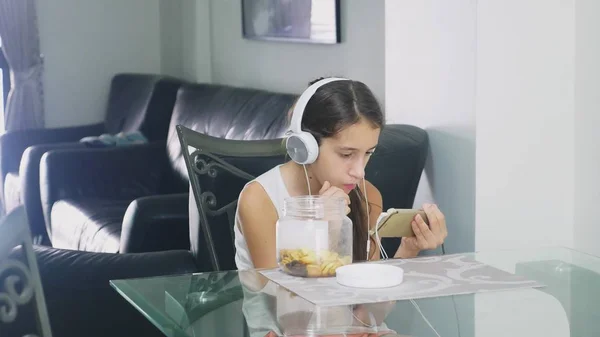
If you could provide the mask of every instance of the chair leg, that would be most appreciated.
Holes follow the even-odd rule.
[[[25,252],[31,273],[32,280],[34,285],[35,298],[38,316],[38,323],[43,336],[52,337],[49,319],[46,307],[45,297],[43,291],[38,269],[39,271],[32,245],[31,236],[24,237],[25,242],[24,247]]]

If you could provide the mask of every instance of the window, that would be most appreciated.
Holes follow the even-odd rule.
[[[2,44],[0,39],[0,94],[1,92],[0,99],[0,131],[4,131],[4,110],[8,94],[10,87],[10,78],[8,64],[6,60],[2,51]]]

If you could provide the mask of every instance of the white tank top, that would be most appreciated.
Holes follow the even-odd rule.
[[[289,195],[282,176],[280,168],[281,165],[278,165],[251,181],[246,186],[252,182],[256,181],[263,187],[277,211],[278,218],[281,218],[284,201]],[[235,259],[236,266],[238,270],[245,270],[254,269],[247,244],[244,236],[240,229],[241,225],[239,217],[239,205],[236,211],[234,229],[235,239],[234,241],[236,250]]]

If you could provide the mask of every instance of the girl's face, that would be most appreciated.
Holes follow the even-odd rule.
[[[375,127],[369,122],[361,119],[359,122],[343,129],[334,136],[322,139],[317,160],[312,164],[311,172],[321,185],[327,180],[334,186],[341,188],[348,194],[356,185],[361,183],[365,173],[365,168],[374,150],[377,145],[381,129]]]

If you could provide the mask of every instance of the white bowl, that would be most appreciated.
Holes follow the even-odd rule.
[[[399,285],[403,282],[403,278],[404,272],[402,268],[395,266],[377,263],[359,263],[357,264],[352,264],[340,267],[336,269],[336,279],[339,284],[349,287],[362,288],[384,288],[393,287]]]

